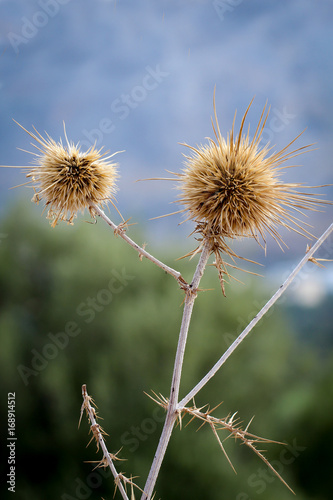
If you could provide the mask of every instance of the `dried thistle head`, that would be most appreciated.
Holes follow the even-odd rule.
[[[264,107],[254,134],[250,141],[249,129],[244,134],[244,125],[252,100],[243,117],[238,134],[234,131],[235,119],[226,140],[222,137],[217,119],[214,95],[214,105],[215,125],[212,119],[215,139],[209,138],[208,144],[195,147],[183,144],[191,150],[191,155],[186,156],[185,166],[182,172],[175,174],[179,182],[177,187],[181,192],[179,200],[185,207],[182,211],[187,213],[187,220],[192,219],[196,224],[195,232],[201,234],[201,243],[197,249],[187,255],[192,255],[201,250],[204,241],[210,240],[212,251],[216,256],[217,266],[222,273],[228,274],[219,253],[222,252],[233,257],[238,257],[227,244],[227,239],[234,239],[240,237],[252,237],[260,244],[265,243],[265,232],[271,234],[281,247],[283,241],[277,229],[282,226],[308,237],[312,236],[304,226],[309,226],[299,219],[304,210],[316,210],[319,204],[330,203],[315,198],[313,194],[300,191],[309,187],[299,183],[284,183],[281,179],[281,170],[294,165],[285,165],[289,160],[307,151],[309,146],[291,150],[293,144],[299,136],[280,151],[272,153],[268,146],[260,147],[260,140],[270,111]]]
[[[246,135],[243,132],[245,120],[252,102],[248,107],[242,119],[239,134],[235,138],[234,127],[235,120],[226,141],[222,136],[218,124],[214,102],[216,126],[213,125],[216,140],[210,139],[208,144],[195,148],[184,144],[193,151],[192,156],[186,156],[185,168],[178,176],[180,183],[178,187],[182,192],[180,200],[188,214],[188,218],[197,222],[199,231],[205,231],[222,238],[233,238],[247,236],[257,239],[259,234],[265,242],[264,234],[267,230],[277,241],[283,242],[276,227],[282,226],[302,234],[311,236],[294,213],[302,214],[302,210],[315,210],[319,203],[326,203],[315,198],[311,194],[298,191],[299,188],[305,189],[309,187],[299,183],[283,183],[280,178],[281,170],[288,167],[284,163],[303,152],[310,146],[306,146],[290,151],[290,147],[299,136],[279,152],[269,154],[271,149],[266,146],[260,148],[259,143],[269,112],[264,108],[252,140],[249,137],[249,128]]]
[[[45,200],[45,205],[48,209],[47,218],[51,219],[53,228],[60,219],[72,224],[78,212],[88,208],[92,216],[94,216],[93,205],[104,205],[107,201],[111,201],[116,191],[117,169],[117,164],[107,161],[117,153],[107,156],[93,146],[85,152],[81,152],[79,146],[69,142],[64,127],[66,146],[60,140],[57,144],[47,133],[45,138],[34,128],[35,133],[30,132],[19,124],[18,125],[24,130],[38,143],[30,143],[37,149],[39,153],[32,153],[35,157],[34,165],[27,168],[26,177],[30,179],[27,184],[33,186],[35,192],[32,201],[38,204],[41,200]]]

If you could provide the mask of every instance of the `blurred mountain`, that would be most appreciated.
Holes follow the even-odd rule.
[[[169,204],[176,197],[169,183],[157,182],[133,183],[139,178],[165,175],[165,169],[177,171],[182,167],[184,148],[178,142],[201,143],[212,134],[210,121],[213,111],[213,89],[216,84],[217,111],[222,131],[225,135],[231,126],[235,109],[239,111],[236,126],[252,97],[256,96],[249,118],[253,128],[267,99],[271,112],[263,138],[280,149],[306,128],[296,147],[315,142],[318,150],[301,157],[298,161],[304,167],[285,171],[284,178],[314,185],[331,183],[332,92],[333,69],[332,64],[333,36],[331,28],[333,7],[330,1],[321,2],[320,8],[310,0],[233,2],[217,0],[211,1],[180,1],[140,2],[97,0],[59,0],[47,1],[1,0],[0,5],[0,136],[1,164],[25,165],[34,158],[17,149],[31,150],[30,139],[13,123],[12,117],[30,130],[33,124],[42,134],[45,130],[56,140],[63,135],[63,120],[66,124],[68,136],[85,148],[94,143],[112,151],[126,150],[118,156],[122,177],[118,199],[125,216],[138,216],[144,219],[173,211]],[[0,209],[3,213],[9,200],[19,194],[7,189],[23,182],[18,170],[1,170]],[[329,214],[311,218],[320,233],[328,223]],[[172,227],[168,220],[163,220],[164,233],[170,234]]]

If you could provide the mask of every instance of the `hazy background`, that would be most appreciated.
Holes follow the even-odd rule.
[[[149,249],[190,278],[195,263],[174,260],[194,247],[190,224],[179,225],[179,215],[149,222],[149,218],[176,210],[176,195],[171,182],[134,182],[141,178],[165,175],[165,170],[180,171],[186,149],[178,143],[201,144],[212,134],[213,92],[216,85],[216,106],[222,133],[227,134],[237,108],[236,128],[251,99],[256,96],[248,118],[253,131],[266,100],[272,109],[263,138],[279,150],[306,128],[296,147],[315,142],[317,149],[297,159],[302,167],[285,171],[285,179],[312,185],[332,183],[332,105],[333,7],[331,1],[189,1],[127,2],[75,0],[32,1],[0,0],[0,164],[27,165],[33,157],[17,149],[32,150],[29,137],[12,121],[12,117],[30,130],[33,126],[59,140],[65,120],[68,137],[86,148],[95,142],[112,152],[121,150],[118,204],[123,216],[141,224],[131,229],[140,243],[146,240]],[[142,487],[155,449],[161,425],[144,391],[168,393],[183,296],[171,279],[139,260],[99,222],[97,226],[84,223],[88,216],[79,219],[73,228],[62,225],[53,230],[41,216],[42,208],[30,205],[31,189],[8,189],[26,180],[18,169],[0,169],[0,230],[1,422],[6,422],[6,393],[17,391],[17,485],[22,499],[53,499],[112,498],[112,480],[91,483],[91,465],[82,461],[98,459],[92,446],[86,451],[87,425],[77,432],[82,382],[86,382],[100,408],[113,453],[123,445],[121,470],[140,476],[139,482]],[[253,432],[289,443],[295,454],[283,455],[279,447],[271,448],[268,454],[302,500],[329,500],[330,492],[331,451],[333,443],[331,410],[332,392],[332,313],[333,275],[330,263],[324,271],[310,263],[285,297],[198,400],[198,404],[224,402],[220,415],[238,410],[244,423],[256,414]],[[246,284],[227,286],[228,299],[223,299],[213,269],[209,269],[204,286],[215,289],[199,296],[185,365],[183,393],[200,378],[275,290],[304,252],[307,242],[299,236],[283,232],[289,248],[284,254],[270,238],[267,255],[252,242],[243,241],[235,248],[245,256],[263,263],[262,278],[239,276]],[[233,474],[208,429],[196,433],[194,424],[173,439],[159,483],[157,498],[183,498],[274,499],[289,498],[289,491],[262,471],[263,464],[236,443],[227,443],[239,476]],[[33,352],[41,353],[50,340],[48,334],[61,332],[69,321],[76,321],[81,331],[26,384],[17,368],[21,365],[31,367]],[[106,288],[114,273],[124,269],[135,278],[88,323],[77,313],[77,307]],[[332,208],[309,215],[317,236],[332,222]],[[322,258],[332,258],[332,237],[319,250]],[[332,187],[319,190],[332,200]],[[7,451],[4,447],[3,474],[5,478]],[[76,490],[84,482],[88,489]],[[211,491],[201,489],[209,482]]]
[[[31,149],[29,137],[13,122],[12,117],[30,130],[33,124],[42,133],[45,129],[55,140],[63,135],[63,120],[70,138],[86,147],[95,142],[111,151],[126,150],[118,158],[121,170],[119,203],[124,215],[143,219],[173,211],[176,207],[168,204],[176,198],[168,182],[133,184],[139,178],[165,175],[165,169],[180,171],[186,149],[177,143],[199,144],[213,134],[210,121],[213,111],[213,90],[216,85],[217,111],[222,132],[226,134],[231,126],[234,113],[238,109],[237,126],[251,99],[256,96],[248,119],[254,127],[266,100],[271,107],[271,115],[262,139],[281,149],[306,128],[296,146],[315,143],[318,150],[300,157],[296,162],[305,166],[286,173],[286,179],[302,181],[312,185],[332,182],[331,164],[333,57],[333,36],[332,32],[333,6],[330,1],[241,1],[237,0],[132,2],[99,0],[55,0],[49,5],[47,1],[2,0],[0,22],[0,128],[1,163],[25,166],[32,157],[15,148]],[[5,209],[5,201],[21,195],[21,191],[8,191],[8,187],[21,183],[23,179],[17,170],[2,172],[1,210]],[[150,224],[151,231],[171,230],[175,231],[177,219]],[[322,215],[314,217],[319,231],[325,227],[326,220]],[[157,79],[147,78],[148,72],[159,68]]]

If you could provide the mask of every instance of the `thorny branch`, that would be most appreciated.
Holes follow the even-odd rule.
[[[79,424],[80,425],[84,410],[86,411],[90,424],[90,430],[93,434],[91,439],[88,444],[95,439],[98,452],[100,446],[103,452],[103,458],[99,461],[97,466],[102,467],[109,467],[114,477],[116,490],[118,488],[124,500],[129,500],[125,489],[122,483],[131,485],[131,499],[134,498],[133,488],[134,486],[142,491],[132,480],[134,478],[128,479],[122,473],[118,473],[114,465],[113,461],[120,460],[117,456],[117,454],[112,454],[108,452],[103,436],[106,434],[97,422],[98,415],[94,407],[95,405],[92,397],[88,395],[85,383],[82,387],[83,404],[82,402]]]
[[[218,418],[211,415],[222,403],[211,409],[206,404],[198,409],[193,400],[193,406],[189,407],[181,407],[179,404],[176,411],[180,428],[182,427],[183,418],[186,414],[192,417],[186,426],[190,424],[195,418],[202,422],[199,429],[207,423],[211,429],[229,464],[235,473],[235,469],[222,443],[232,436],[235,440],[239,440],[253,451],[270,469],[291,492],[295,494],[291,488],[266,458],[263,454],[263,451],[258,449],[256,445],[262,443],[266,443],[285,444],[280,442],[260,437],[247,431],[253,419],[253,417],[244,429],[242,427],[236,412],[232,415],[222,418]],[[147,394],[153,401],[166,410],[169,405],[169,400],[162,395],[158,395],[154,393],[154,397]],[[219,429],[229,431],[229,435],[222,442],[218,434]],[[207,409],[203,411],[206,407]]]
[[[283,284],[279,288],[277,291],[265,305],[257,314],[254,318],[216,363],[212,368],[202,379],[179,403],[180,406],[186,406],[212,377],[213,377],[232,353],[251,331],[259,321],[268,311],[286,290],[303,267],[308,261],[313,261],[313,255],[333,231],[333,222],[324,233],[320,237],[311,248],[307,248],[307,252],[303,258],[290,274]]]
[[[153,256],[127,236],[126,231],[125,233],[124,223],[119,224],[118,226],[111,221],[106,215],[103,210],[96,205],[97,204],[90,203],[90,206],[96,214],[98,214],[114,231],[114,233],[118,235],[122,238],[139,253],[140,258],[144,257],[151,261],[167,273],[174,277],[177,281],[182,289],[187,290],[189,285],[182,276],[181,273],[168,266]]]

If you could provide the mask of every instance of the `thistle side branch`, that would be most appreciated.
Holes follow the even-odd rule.
[[[125,231],[121,224],[117,225],[112,221],[107,216],[102,209],[97,206],[96,204],[90,203],[90,206],[96,214],[100,216],[114,231],[117,234],[129,244],[133,248],[138,252],[140,257],[144,257],[151,261],[167,273],[174,277],[177,281],[182,289],[187,290],[189,287],[189,285],[179,272],[163,263],[158,259],[153,256],[143,248],[141,247],[128,236]]]
[[[233,352],[246,337],[256,325],[286,290],[304,266],[313,256],[318,249],[333,231],[333,222],[322,235],[318,239],[312,247],[308,250],[303,258],[290,274],[283,284],[279,288],[276,292],[257,314],[249,324],[225,352],[211,369],[198,383],[179,403],[178,407],[183,407],[187,405],[189,401],[193,399],[196,395],[204,386],[216,373],[221,367]]]

